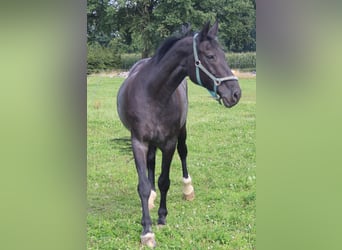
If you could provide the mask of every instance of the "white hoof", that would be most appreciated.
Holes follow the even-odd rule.
[[[148,204],[149,210],[153,209],[155,207],[154,202],[157,196],[157,193],[153,190],[152,189],[149,197]]]
[[[183,198],[186,200],[191,201],[193,200],[195,196],[194,191],[194,189],[192,185],[192,181],[190,176],[189,174],[188,178],[183,178]]]
[[[148,233],[146,234],[141,236],[141,244],[147,246],[151,248],[155,248],[156,247],[155,234],[153,233]]]

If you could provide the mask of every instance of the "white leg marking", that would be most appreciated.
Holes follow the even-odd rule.
[[[157,196],[157,193],[153,190],[152,189],[149,197],[148,204],[149,210],[153,209],[155,207],[154,202]]]
[[[141,244],[144,245],[145,245],[151,248],[155,248],[156,247],[155,234],[153,233],[148,233],[146,234],[141,236]]]
[[[190,176],[189,174],[188,178],[183,178],[183,197],[185,200],[189,200],[189,201],[193,200],[195,195],[194,192],[194,187],[192,185],[192,181]]]

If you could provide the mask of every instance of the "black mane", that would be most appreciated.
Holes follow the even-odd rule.
[[[182,38],[178,37],[169,37],[160,45],[155,54],[153,57],[153,59],[157,62],[159,62],[164,56],[173,46],[173,45]]]
[[[165,55],[174,45],[176,42],[182,39],[187,36],[192,35],[193,35],[191,31],[191,25],[188,23],[184,23],[180,28],[180,29],[175,31],[172,36],[168,38],[160,45],[152,59],[156,62],[158,63]]]

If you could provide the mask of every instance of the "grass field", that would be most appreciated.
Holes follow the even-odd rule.
[[[190,202],[182,200],[182,174],[180,161],[176,153],[171,168],[171,185],[168,195],[168,209],[167,226],[158,230],[156,226],[158,206],[151,211],[158,249],[256,249],[256,78],[240,79],[242,98],[236,107],[228,109],[212,100],[206,90],[189,82],[188,141],[188,169],[193,181],[196,196],[194,201]],[[87,147],[88,167],[87,171],[88,185],[87,191],[88,199],[88,216],[87,221],[88,249],[140,249],[141,210],[139,197],[137,191],[137,176],[129,142],[129,133],[120,122],[116,110],[116,93],[124,78],[113,77],[89,76],[87,85],[88,99],[88,132]],[[160,174],[160,152],[157,153],[156,176]],[[156,204],[159,204],[159,191]]]

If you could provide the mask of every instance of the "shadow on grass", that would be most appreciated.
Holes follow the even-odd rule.
[[[131,141],[130,137],[127,136],[125,137],[110,139],[110,143],[113,148],[118,150],[121,154],[132,156],[132,148]]]

